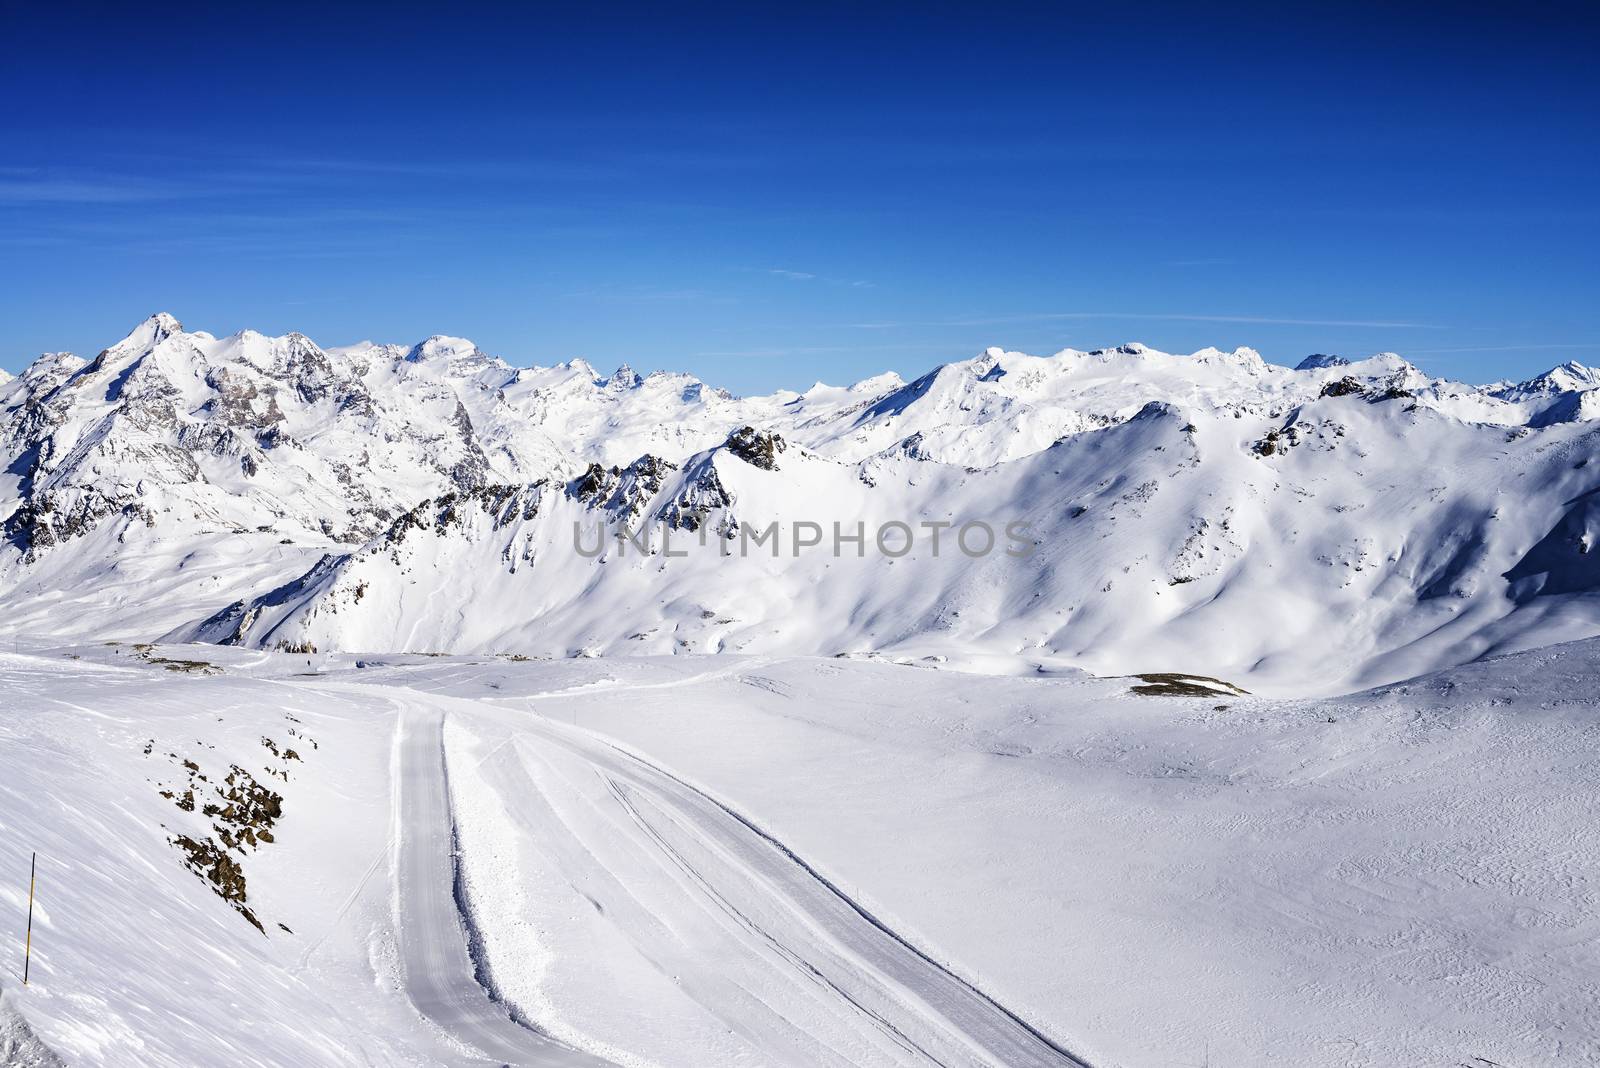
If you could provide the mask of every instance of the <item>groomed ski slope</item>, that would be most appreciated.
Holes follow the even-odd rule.
[[[474,958],[477,936],[459,894],[458,851],[442,741],[442,717],[435,709],[409,707],[402,713],[398,749],[396,896],[396,928],[400,943],[406,996],[428,1021],[493,1061],[556,1068],[600,1068],[609,1062],[559,1043],[526,1022],[514,1018],[483,984]]]
[[[0,717],[0,1017],[73,1064],[1035,1065],[1262,1064],[1583,1064],[1597,1058],[1596,796],[1596,644],[1576,642],[1331,701],[1135,696],[1127,679],[997,677],[879,661],[739,657],[545,661],[407,656],[357,661],[194,647],[31,647],[0,656],[7,715]],[[231,770],[270,784],[283,799],[271,842],[238,854],[259,931],[185,866],[173,837],[209,833],[205,792]],[[29,849],[42,853],[31,986],[20,988],[20,933]],[[194,812],[182,809],[188,760],[201,776]]]
[[[500,716],[507,734],[479,761],[478,788],[488,787],[507,815],[497,830],[564,858],[562,870],[574,889],[624,933],[637,952],[670,966],[681,989],[704,1010],[772,1059],[817,1065],[894,1064],[1069,1066],[1084,1063],[900,937],[789,849],[746,818],[655,765],[583,732],[520,713]],[[494,882],[469,876],[489,918],[500,914]],[[483,705],[452,699],[445,709],[463,717],[483,716]],[[715,975],[697,974],[710,954],[719,960]],[[804,1004],[804,1016],[779,1007]]]
[[[728,809],[664,771],[592,738],[520,716],[507,718],[511,733],[490,752],[494,770],[466,789],[490,788],[513,819],[503,828],[567,859],[567,879],[624,933],[637,951],[674,964],[690,998],[770,1058],[819,1065],[888,1064],[1082,1066],[1078,1060],[899,938],[786,849]],[[481,927],[496,927],[496,913],[474,905],[452,858],[466,853],[458,837],[442,731],[446,718],[482,716],[485,710],[474,702],[417,697],[403,713],[399,751],[397,927],[409,1000],[430,1022],[494,1060],[517,1064],[590,1068],[611,1062],[553,1039],[524,1008],[505,1002],[483,952]],[[610,799],[585,822],[563,820],[557,808],[584,800],[547,794],[598,784]],[[641,859],[650,870],[624,882],[607,863],[616,861],[637,868]],[[785,1017],[774,1008],[790,1000],[808,1005],[806,1018]],[[711,950],[724,958],[715,975],[694,974]],[[776,985],[795,987],[782,998],[752,993]],[[746,990],[733,977],[748,974]],[[555,774],[530,772],[534,763]]]

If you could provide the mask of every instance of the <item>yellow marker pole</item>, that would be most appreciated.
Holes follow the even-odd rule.
[[[30,882],[29,905],[25,954],[24,986],[28,985],[28,977],[31,960],[31,923],[32,919],[37,855],[35,851],[30,862]]]

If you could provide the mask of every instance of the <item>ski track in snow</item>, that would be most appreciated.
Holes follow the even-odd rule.
[[[417,693],[405,712],[400,752],[400,929],[408,995],[419,1010],[454,1037],[510,1064],[607,1065],[519,1022],[520,1014],[483,983],[487,963],[468,949],[477,942],[446,856],[456,840],[441,731],[446,715],[513,730],[482,759],[483,770],[522,833],[538,837],[540,848],[564,857],[563,876],[620,927],[644,957],[672,967],[684,992],[779,1063],[852,1065],[870,1049],[872,1064],[1060,1068],[1087,1064],[898,935],[776,839],[736,812],[668,772],[581,729],[470,700]],[[639,887],[606,869],[605,855],[619,848],[614,841],[589,841],[594,834],[626,837],[623,848],[646,852],[675,876],[676,892],[635,901]],[[575,776],[598,778],[611,805],[599,821],[577,826],[560,818]],[[786,1019],[782,1007],[797,996],[860,1044],[851,1052],[809,1032],[814,1021]],[[746,989],[728,975],[730,953],[757,971],[756,989]],[[649,688],[705,681],[699,676]],[[768,983],[786,992],[774,998]]]
[[[477,969],[469,951],[471,917],[465,917],[458,897],[454,855],[454,830],[444,759],[441,713],[426,707],[405,710],[399,742],[398,819],[401,829],[397,862],[396,927],[399,934],[406,992],[416,1009],[455,1039],[478,1050],[495,1063],[572,1068],[601,1068],[610,1062],[573,1049],[519,1022],[479,982]]]

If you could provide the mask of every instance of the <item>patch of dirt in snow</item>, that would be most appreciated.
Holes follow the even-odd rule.
[[[1145,673],[1132,676],[1142,680],[1142,684],[1131,687],[1131,693],[1147,696],[1183,696],[1204,697],[1229,696],[1248,696],[1248,691],[1225,681],[1205,676],[1176,673]]]
[[[140,643],[132,646],[138,657],[153,665],[165,667],[168,671],[202,675],[214,675],[223,673],[221,668],[207,661],[183,659],[174,659],[153,655],[154,645],[147,643]]]

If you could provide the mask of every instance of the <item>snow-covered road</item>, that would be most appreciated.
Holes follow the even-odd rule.
[[[739,814],[660,767],[578,728],[480,702],[417,693],[407,704],[400,759],[399,923],[408,994],[425,1015],[462,1042],[512,1064],[607,1064],[532,1029],[543,1024],[511,991],[500,1001],[497,979],[516,964],[494,953],[496,925],[525,923],[506,904],[493,887],[469,881],[450,863],[451,843],[458,841],[451,794],[487,788],[506,815],[500,829],[553,860],[564,886],[531,891],[580,894],[641,957],[652,962],[700,1011],[722,1024],[765,1063],[854,1066],[863,1064],[1027,1068],[1083,1066],[1076,1057],[891,930],[782,843]],[[445,718],[480,740],[483,755],[459,779],[447,768],[441,741]],[[462,839],[460,864],[471,870],[470,839]]]
[[[408,707],[402,719],[398,759],[396,920],[407,996],[420,1012],[453,1039],[480,1052],[490,1062],[556,1068],[600,1068],[609,1062],[575,1050],[513,1019],[508,1009],[494,1001],[477,979],[477,969],[469,951],[471,921],[460,908],[455,865],[454,831],[442,742],[442,716],[438,710],[421,704]]]

